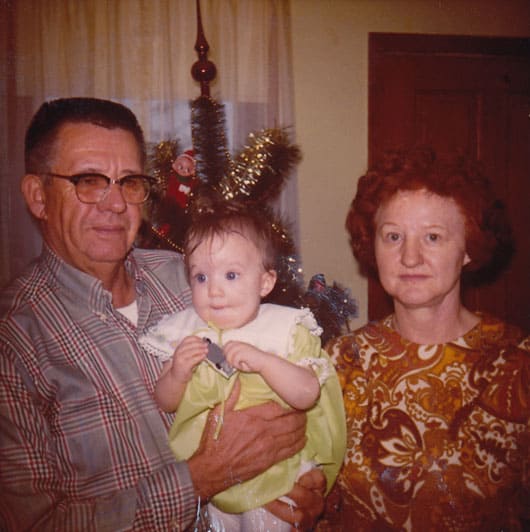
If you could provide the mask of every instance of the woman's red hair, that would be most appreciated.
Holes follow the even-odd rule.
[[[497,250],[510,250],[510,228],[505,211],[500,201],[495,197],[489,181],[482,173],[478,164],[462,158],[450,162],[437,160],[433,151],[428,149],[417,149],[409,151],[396,151],[387,153],[382,160],[371,168],[359,179],[357,193],[351,204],[346,221],[346,227],[350,235],[350,243],[354,254],[364,271],[376,272],[374,245],[375,229],[374,219],[378,208],[387,202],[399,191],[426,190],[445,198],[453,199],[465,217],[466,239],[466,250],[472,261],[465,268],[471,270],[478,270],[490,263]]]

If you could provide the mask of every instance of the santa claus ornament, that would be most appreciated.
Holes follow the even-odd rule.
[[[177,156],[173,162],[167,180],[166,198],[175,201],[183,210],[187,207],[191,193],[198,183],[195,172],[196,166],[193,149],[189,149]]]

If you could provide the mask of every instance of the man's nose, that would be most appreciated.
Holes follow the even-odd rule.
[[[98,203],[98,207],[103,210],[110,210],[117,213],[123,212],[127,209],[127,204],[124,198],[122,188],[119,183],[115,182],[109,184],[102,199]]]

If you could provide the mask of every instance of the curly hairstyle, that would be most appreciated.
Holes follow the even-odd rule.
[[[426,190],[442,197],[453,199],[464,215],[465,225],[466,250],[471,260],[465,269],[471,271],[477,271],[489,265],[498,253],[510,254],[512,248],[510,227],[504,206],[494,195],[489,181],[482,173],[478,164],[467,159],[459,158],[452,161],[438,161],[434,152],[424,147],[411,150],[389,152],[364,175],[360,177],[356,195],[351,204],[346,220],[346,227],[350,235],[350,242],[354,255],[364,271],[373,274],[377,272],[374,247],[375,231],[375,216],[379,206],[386,203],[399,191]]]
[[[274,231],[274,225],[270,222],[273,218],[272,212],[266,207],[248,201],[228,200],[223,199],[215,200],[205,197],[196,199],[192,210],[190,224],[184,239],[184,251],[186,267],[188,269],[188,258],[201,242],[217,237],[222,238],[231,233],[236,233],[250,240],[262,254],[263,267],[266,271],[277,270],[277,264],[279,252]]]

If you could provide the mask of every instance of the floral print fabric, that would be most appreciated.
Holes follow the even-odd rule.
[[[521,530],[520,519],[530,514],[530,339],[519,330],[491,317],[481,316],[481,322],[462,337],[443,345],[419,345],[404,340],[391,326],[391,316],[380,322],[373,322],[351,334],[334,340],[326,347],[335,363],[343,391],[348,431],[347,452],[335,491],[329,496],[327,513],[318,530],[411,530],[418,531],[441,530],[469,531],[478,530]]]

